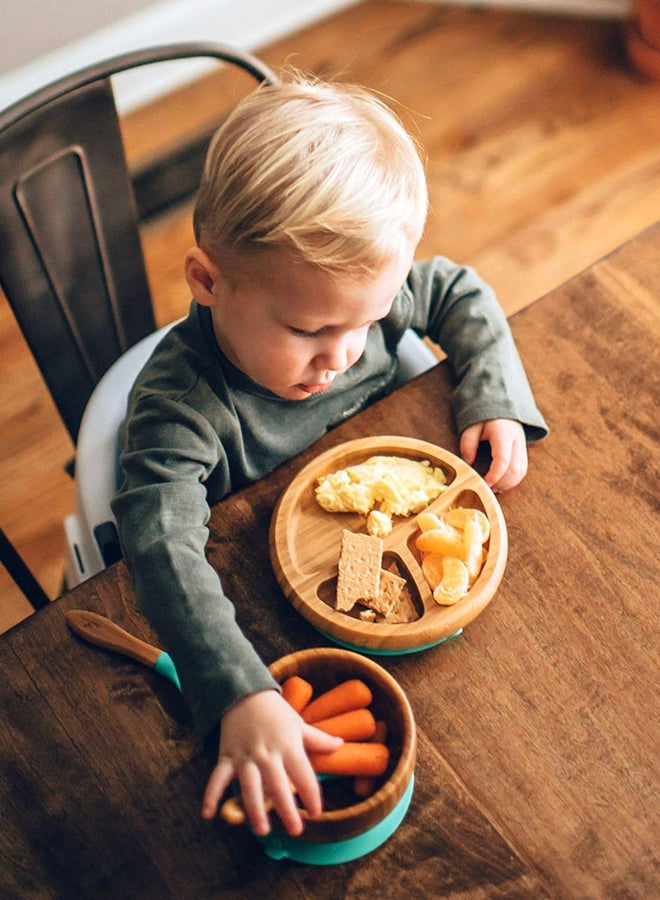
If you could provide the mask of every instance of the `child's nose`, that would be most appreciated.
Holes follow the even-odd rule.
[[[343,372],[352,364],[351,353],[352,346],[349,338],[342,339],[336,339],[324,345],[320,350],[315,360],[315,364],[318,369],[328,370],[336,372]]]

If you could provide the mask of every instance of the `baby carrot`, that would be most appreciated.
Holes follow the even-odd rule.
[[[371,795],[376,790],[376,778],[368,776],[357,776],[354,781],[354,791],[357,796],[364,798]],[[377,720],[374,733],[370,740],[374,742],[385,743],[387,734],[387,723],[383,720]]]
[[[321,720],[315,721],[314,726],[329,734],[341,737],[346,741],[356,742],[371,739],[376,729],[376,722],[372,713],[367,708],[360,708]]]
[[[285,680],[281,687],[283,697],[296,712],[300,713],[307,705],[311,698],[313,691],[312,685],[300,676],[295,675],[290,677]]]
[[[346,742],[335,751],[325,753],[317,752],[310,753],[309,757],[313,767],[317,774],[322,774],[376,776],[382,775],[386,770],[389,759],[389,750],[384,744],[369,742]]]
[[[222,805],[219,812],[220,817],[228,824],[233,825],[243,825],[246,821],[246,816],[244,808],[239,797],[235,796],[227,799]]]
[[[372,700],[372,692],[364,682],[358,679],[349,679],[320,695],[305,708],[302,717],[308,723],[313,723],[352,710],[368,706]]]

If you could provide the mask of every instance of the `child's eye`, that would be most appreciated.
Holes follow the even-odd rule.
[[[291,326],[289,326],[289,330],[293,335],[305,338],[313,338],[321,336],[331,329],[327,328],[321,328],[314,331],[309,331]],[[354,330],[359,331],[371,328],[375,323],[375,321],[370,321]]]
[[[293,335],[305,338],[312,338],[318,335],[319,332],[308,331],[291,326],[289,329]]]

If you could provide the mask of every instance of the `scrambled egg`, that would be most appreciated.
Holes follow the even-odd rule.
[[[407,516],[417,513],[440,494],[446,485],[444,473],[441,468],[432,466],[428,460],[417,461],[402,457],[386,456],[373,456],[366,461],[329,474],[318,479],[315,498],[321,507],[330,512],[356,512],[367,516],[367,532],[375,536],[384,537],[392,531],[392,515]]]

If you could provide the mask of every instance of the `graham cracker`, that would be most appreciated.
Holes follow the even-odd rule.
[[[394,611],[406,581],[396,574],[385,569],[381,569],[379,588],[379,592],[377,598],[362,599],[363,604],[386,618],[390,617]]]
[[[366,605],[378,598],[380,585],[383,544],[382,540],[367,534],[356,533],[344,528],[342,534],[341,551],[339,560],[336,602],[336,609],[343,612],[349,612],[358,601]]]

